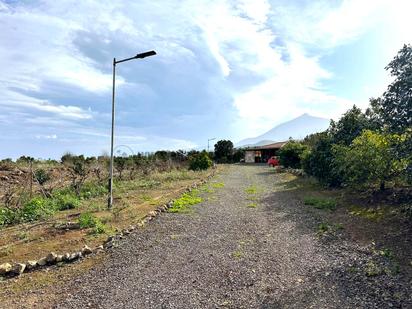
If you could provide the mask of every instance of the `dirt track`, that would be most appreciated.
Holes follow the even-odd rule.
[[[330,239],[320,238],[316,232],[317,221],[312,212],[295,195],[293,190],[285,190],[282,174],[275,174],[261,166],[231,166],[227,173],[213,181],[224,183],[224,188],[215,188],[213,193],[203,193],[205,201],[193,207],[193,211],[186,214],[163,214],[144,228],[123,241],[118,248],[113,249],[103,265],[81,276],[61,291],[57,308],[309,308],[412,308],[410,285],[397,275],[366,276],[363,270],[371,258],[370,248],[361,247],[341,237]]]

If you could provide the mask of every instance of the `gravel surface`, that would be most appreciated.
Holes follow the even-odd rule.
[[[318,219],[294,194],[293,190],[285,190],[283,174],[275,174],[263,166],[250,166],[234,165],[225,174],[215,177],[212,181],[225,183],[223,188],[214,188],[212,193],[203,192],[204,202],[193,206],[190,213],[181,214],[163,213],[144,228],[131,235],[110,252],[105,264],[68,283],[61,292],[60,303],[55,304],[55,308],[392,308],[412,308],[411,293],[411,282],[400,274],[393,274],[388,271],[376,276],[367,276],[364,269],[374,270],[373,266],[390,269],[391,265],[381,256],[373,253],[373,247],[360,247],[339,234],[321,237],[317,234]]]

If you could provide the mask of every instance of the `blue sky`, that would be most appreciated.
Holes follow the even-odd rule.
[[[116,145],[126,145],[135,152],[162,149],[186,149],[206,147],[208,138],[237,140],[258,135],[278,124],[305,113],[335,119],[354,104],[365,108],[369,97],[381,95],[390,79],[384,68],[404,43],[411,43],[412,20],[409,15],[412,8],[410,1],[357,0],[345,1],[318,1],[214,0],[108,1],[101,0],[71,1],[0,1],[0,115],[0,158],[28,155],[45,158],[58,158],[66,151],[96,156],[109,150],[112,57],[125,58],[147,50],[155,49],[159,55],[147,59],[118,64],[117,86]]]

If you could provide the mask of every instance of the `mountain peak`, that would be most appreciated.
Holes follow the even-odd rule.
[[[253,138],[248,138],[240,141],[235,145],[238,147],[242,146],[253,145],[262,141],[274,142],[278,142],[288,140],[290,137],[294,139],[303,139],[307,135],[323,131],[327,129],[329,125],[329,119],[313,116],[307,113],[303,113],[302,115],[289,121],[280,124],[274,127],[265,133]]]

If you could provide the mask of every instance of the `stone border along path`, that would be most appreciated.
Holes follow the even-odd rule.
[[[4,263],[0,264],[0,277],[7,279],[15,277],[27,272],[37,271],[43,268],[62,263],[71,263],[89,255],[101,253],[106,249],[112,248],[119,240],[129,235],[139,227],[143,227],[159,214],[166,211],[173,206],[173,200],[171,200],[163,205],[157,207],[157,209],[149,212],[136,226],[132,225],[116,234],[110,236],[100,245],[92,249],[86,245],[81,250],[70,253],[70,252],[63,254],[57,254],[51,251],[48,255],[37,260],[29,260],[23,263]],[[189,192],[210,180],[215,175],[215,170],[213,170],[212,174],[188,187],[181,193]]]
[[[364,274],[371,263],[380,263],[381,256],[374,255],[373,248],[359,245],[344,236],[344,230],[334,237],[320,237],[317,233],[319,219],[311,206],[304,205],[287,182],[288,174],[276,174],[265,166],[233,165],[224,173],[215,177],[212,182],[224,182],[224,187],[215,186],[214,192],[202,191],[203,202],[193,206],[188,213],[165,213],[142,229],[138,229],[128,237],[119,241],[115,250],[108,249],[104,262],[63,284],[49,288],[46,296],[39,291],[27,291],[26,297],[32,300],[24,304],[25,296],[20,297],[18,308],[148,308],[370,308],[412,308],[411,278],[401,273],[396,274],[384,273],[373,276]],[[255,207],[247,207],[253,202]]]

